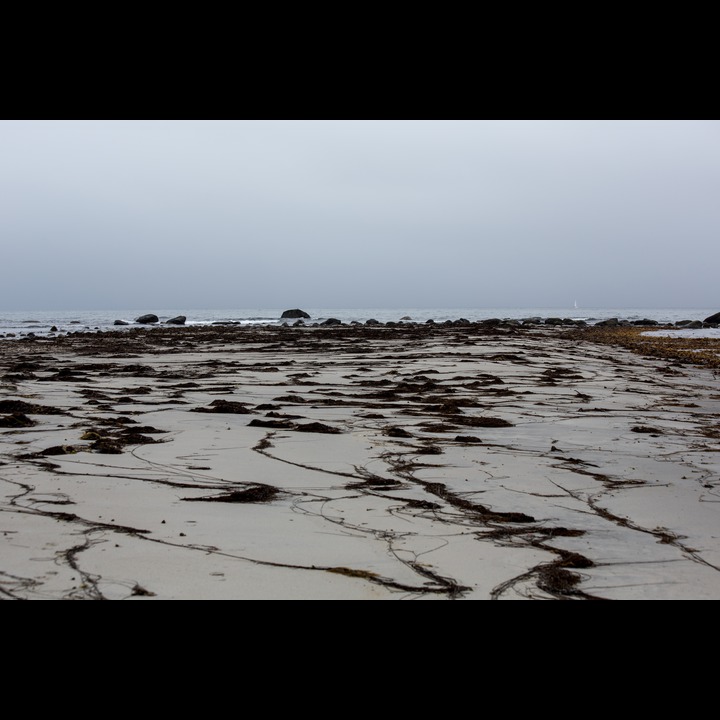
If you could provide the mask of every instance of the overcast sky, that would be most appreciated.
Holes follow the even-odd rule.
[[[667,307],[720,309],[720,121],[426,121],[420,120],[244,121],[58,121],[0,120],[0,234],[2,271],[0,310],[283,308],[429,308],[572,307]]]

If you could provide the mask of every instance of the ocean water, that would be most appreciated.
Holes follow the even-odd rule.
[[[530,318],[544,319],[554,317],[582,320],[590,324],[611,318],[632,321],[647,319],[670,325],[686,320],[702,320],[719,311],[719,308],[557,308],[378,308],[343,309],[303,307],[311,317],[305,324],[320,323],[329,318],[335,318],[346,324],[374,319],[382,323],[402,320],[423,323],[430,319],[439,322],[462,319],[477,321],[493,318],[522,320]],[[0,339],[9,340],[33,333],[37,336],[83,331],[121,331],[141,326],[134,321],[145,313],[157,314],[161,323],[179,315],[187,316],[186,327],[224,323],[277,326],[296,322],[280,318],[284,309],[217,309],[213,310],[171,309],[158,310],[151,308],[143,311],[131,310],[0,311]],[[720,329],[683,330],[659,331],[684,336],[720,337]],[[126,326],[115,326],[116,319],[131,323]]]

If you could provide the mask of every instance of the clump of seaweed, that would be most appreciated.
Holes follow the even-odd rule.
[[[319,422],[309,422],[311,423],[299,424],[295,424],[292,429],[299,432],[323,433],[328,434],[339,434],[343,431],[339,429]]]
[[[577,594],[576,585],[581,581],[581,576],[556,565],[549,565],[538,570],[538,579],[537,583],[539,588],[555,596],[569,596]]]
[[[209,413],[242,414],[250,414],[252,411],[248,409],[245,403],[230,401],[222,399],[212,401],[209,407],[197,408],[193,409],[192,412]]]
[[[11,428],[16,428],[31,427],[36,424],[33,420],[27,417],[24,413],[18,412],[13,412],[12,414],[0,417],[0,427]]]
[[[268,502],[274,499],[281,492],[278,488],[268,485],[258,485],[234,491],[214,496],[205,496],[197,498],[182,498],[186,501],[207,502],[242,503],[255,503]]]
[[[389,437],[398,438],[413,438],[412,434],[402,428],[398,427],[388,427],[383,430],[383,434]]]
[[[678,337],[665,337],[653,335],[644,335],[648,328],[638,327],[603,327],[591,326],[573,332],[571,336],[597,343],[623,347],[637,354],[675,362],[680,366],[687,364],[716,368],[720,368],[720,341],[716,338]]]
[[[512,427],[513,423],[502,418],[486,416],[459,416],[453,418],[453,422],[471,427],[480,427],[493,428]]]
[[[65,411],[58,408],[30,403],[24,401],[14,400],[0,400],[0,413],[5,414],[22,413],[27,414],[50,415],[67,415]]]

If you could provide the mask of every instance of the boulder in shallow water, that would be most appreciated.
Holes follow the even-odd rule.
[[[181,315],[176,317],[169,319],[164,324],[181,325],[185,325],[187,319],[186,316]]]
[[[118,319],[114,321],[114,325],[117,326],[125,326],[130,324],[126,321],[119,319]]]
[[[146,314],[136,318],[135,322],[142,324],[151,324],[158,323],[159,319],[157,315],[151,314]]]
[[[705,318],[704,322],[706,323],[713,324],[720,324],[720,312],[718,312],[706,318]]]
[[[299,318],[310,319],[311,316],[306,312],[300,309],[291,309],[283,312],[280,318]]]

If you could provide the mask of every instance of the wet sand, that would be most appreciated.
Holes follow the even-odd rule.
[[[718,341],[690,350],[669,339],[647,341],[636,332],[552,327],[401,326],[160,328],[0,342],[0,597],[12,599],[720,599],[720,378],[717,374]]]

